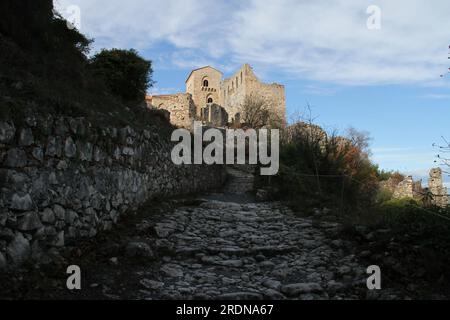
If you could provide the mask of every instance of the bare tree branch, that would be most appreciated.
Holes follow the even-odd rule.
[[[282,123],[281,117],[270,107],[272,107],[271,103],[266,100],[263,96],[255,94],[250,94],[245,97],[244,102],[242,106],[242,114],[241,118],[242,122],[254,129],[259,129],[264,127],[275,128],[281,127]]]

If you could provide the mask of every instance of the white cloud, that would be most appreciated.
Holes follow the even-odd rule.
[[[77,4],[81,10],[81,18],[82,32],[95,38],[98,47],[104,46],[109,47],[119,46],[124,47],[134,47],[140,49],[151,48],[157,41],[167,41],[177,47],[184,48],[198,48],[205,45],[201,40],[208,36],[207,34],[211,29],[212,22],[211,17],[220,16],[223,6],[212,1],[184,0],[180,1],[170,0],[161,1],[155,0],[148,1],[138,0],[129,0],[125,1],[115,0],[54,0],[55,6],[64,17],[66,7]]]
[[[151,89],[150,87],[149,94],[152,95],[158,95],[171,94],[174,92],[179,92],[180,90],[180,88],[166,88],[152,87]]]
[[[409,147],[394,147],[384,148],[372,148],[373,160],[378,161],[396,161],[400,162],[409,160],[413,159],[418,162],[428,163],[428,165],[432,164],[436,158],[436,150],[430,149],[420,149]]]
[[[421,98],[426,99],[432,99],[439,100],[446,99],[450,99],[450,94],[425,94],[427,95],[422,95]]]
[[[338,90],[336,88],[332,88],[319,85],[312,84],[308,84],[303,87],[301,92],[307,94],[325,96],[331,96],[335,94]]]
[[[60,0],[61,8],[72,3],[81,7],[82,31],[97,40],[97,47],[134,47],[140,49],[150,49],[157,43],[167,43],[181,51],[188,49],[198,56],[197,61],[210,61],[227,65],[248,62],[262,69],[276,69],[294,77],[332,83],[356,85],[372,84],[413,83],[439,85],[447,80],[438,78],[447,68],[448,31],[450,27],[450,1],[436,0],[432,3],[420,0],[379,0],[375,3],[381,8],[381,30],[368,30],[366,26],[368,2],[359,0],[314,1],[296,0],[251,0],[247,2],[228,1],[172,0],[161,1],[115,0]],[[175,57],[169,54],[168,59]]]

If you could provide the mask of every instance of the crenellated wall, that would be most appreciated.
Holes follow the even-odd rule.
[[[224,80],[221,87],[221,104],[229,114],[230,120],[236,119],[236,115],[241,112],[245,97],[250,95],[255,94],[263,97],[274,112],[281,117],[283,122],[285,122],[285,90],[283,85],[277,84],[267,84],[262,82],[257,78],[249,64],[244,64],[234,75]]]
[[[155,126],[141,131],[130,127],[95,126],[82,118],[43,116],[30,116],[20,124],[5,120],[0,121],[0,269],[20,264],[30,258],[40,261],[48,260],[48,253],[63,246],[67,240],[94,236],[99,232],[110,229],[119,222],[119,217],[129,211],[134,210],[150,199],[210,190],[221,185],[225,178],[225,170],[223,166],[190,165],[178,166],[172,163],[170,156],[173,145],[168,131]]]

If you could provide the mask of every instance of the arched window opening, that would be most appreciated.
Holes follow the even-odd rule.
[[[206,78],[203,82],[203,86],[206,87],[210,86],[209,85],[208,79],[207,81]]]
[[[213,103],[213,100],[210,96],[207,100],[207,103]]]

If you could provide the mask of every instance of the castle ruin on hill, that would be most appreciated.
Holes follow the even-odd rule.
[[[396,181],[396,179],[391,178],[380,185],[390,191],[395,199],[408,198],[423,200],[429,196],[428,203],[440,207],[447,207],[449,203],[449,197],[447,189],[443,184],[442,171],[440,168],[434,168],[429,171],[428,185],[427,189],[422,187],[422,180],[414,181],[412,176],[408,176],[401,181]]]
[[[227,79],[223,79],[223,73],[215,68],[208,66],[192,70],[186,80],[186,92],[166,95],[155,95],[147,96],[147,103],[149,107],[167,110],[170,114],[170,119],[171,123],[177,126],[187,128],[192,128],[193,122],[199,120],[208,125],[219,127],[228,125],[230,123],[241,123],[242,111],[242,107],[246,96],[254,94],[260,95],[266,102],[277,116],[285,123],[285,91],[284,86],[276,83],[270,84],[263,83],[257,78],[249,64],[244,64],[237,72]]]

